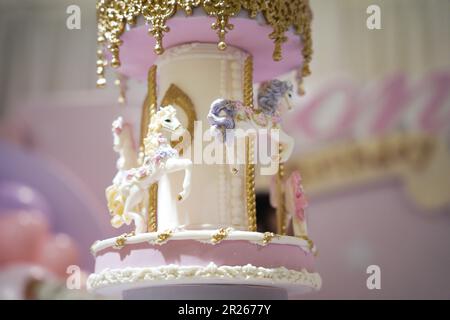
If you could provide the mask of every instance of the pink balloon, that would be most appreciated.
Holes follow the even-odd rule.
[[[40,252],[38,252],[36,262],[51,271],[56,275],[62,277],[68,276],[66,272],[69,265],[77,265],[79,262],[79,250],[74,240],[65,234],[58,234],[49,236],[41,248]]]
[[[33,210],[12,210],[0,217],[0,266],[20,262],[33,262],[36,253],[47,237],[49,228],[47,221],[43,215]]]

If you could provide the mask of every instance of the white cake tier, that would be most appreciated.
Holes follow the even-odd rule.
[[[234,229],[247,230],[248,226],[245,207],[244,174],[232,175],[227,165],[208,164],[203,154],[205,147],[212,142],[203,140],[203,133],[209,129],[207,118],[211,103],[218,98],[224,98],[243,101],[243,68],[244,62],[248,55],[240,49],[230,47],[225,51],[219,51],[215,44],[191,43],[170,48],[154,62],[157,66],[157,88],[158,102],[161,106],[162,100],[171,102],[178,110],[177,114],[186,128],[196,120],[199,130],[193,133],[191,149],[191,158],[194,163],[192,171],[192,190],[190,195],[182,204],[177,199],[177,194],[181,189],[183,176],[182,172],[168,175],[168,179],[164,178],[159,182],[158,199],[158,211],[157,218],[159,231],[176,228],[181,226],[186,229],[215,229],[231,225]],[[189,106],[185,105],[170,93],[169,87],[175,85],[191,100],[194,110],[186,110]],[[197,119],[192,119],[195,113]]]

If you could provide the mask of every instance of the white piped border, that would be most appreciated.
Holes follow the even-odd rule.
[[[269,243],[291,245],[300,247],[305,251],[311,253],[316,254],[316,249],[314,245],[310,249],[310,243],[304,239],[288,236],[274,235],[268,243],[265,242],[265,233],[231,230],[226,237],[221,241],[231,241],[242,240],[251,242],[263,246]],[[188,231],[174,231],[166,241],[189,240],[194,240],[204,243],[215,244],[211,242],[212,237],[217,234],[218,230],[192,230]],[[158,243],[158,232],[152,232],[150,233],[144,233],[126,237],[126,244],[137,244],[146,242],[152,245],[161,245],[164,243]],[[96,241],[91,247],[91,253],[95,256],[99,251],[116,246],[116,242],[117,238],[110,238],[108,239]]]
[[[321,276],[317,273],[310,273],[304,269],[300,271],[290,270],[283,267],[275,268],[271,268],[257,267],[249,264],[244,266],[218,266],[213,263],[211,263],[206,266],[187,266],[169,265],[157,267],[123,268],[125,269],[106,269],[97,274],[91,274],[87,281],[88,290],[96,290],[113,286],[121,286],[132,287],[146,285],[151,285],[192,283],[198,282],[203,283],[224,283],[268,285],[284,287],[301,286],[307,287],[313,290],[319,290],[321,287]]]

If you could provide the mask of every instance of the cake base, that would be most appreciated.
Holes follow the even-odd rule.
[[[250,300],[285,300],[288,298],[287,291],[281,288],[260,286],[238,285],[206,285],[172,285],[153,287],[148,287],[125,290],[122,297],[125,300]]]
[[[321,279],[314,267],[314,246],[306,240],[293,237],[221,229],[205,231],[205,230],[158,233],[150,233],[126,237],[121,237],[100,241],[93,245],[92,251],[96,258],[96,272],[88,277],[88,287],[100,295],[113,296],[126,298],[137,297],[152,299],[151,297],[166,296],[166,292],[172,292],[173,297],[183,294],[183,290],[178,293],[177,288],[195,287],[198,292],[196,296],[203,300],[207,292],[215,288],[235,300],[234,290],[238,294],[250,294],[244,298],[251,299],[256,298],[259,289],[264,297],[272,291],[274,300],[284,297],[294,298],[301,294],[320,289]]]
[[[199,266],[182,266],[172,265],[157,267],[112,269],[106,269],[89,277],[88,282],[89,288],[98,294],[108,296],[120,296],[129,290],[145,289],[149,291],[154,291],[158,288],[185,285],[208,286],[213,285],[228,286],[236,288],[240,286],[250,286],[262,289],[269,287],[283,291],[291,297],[306,293],[320,288],[321,282],[320,276],[316,273],[311,273],[305,270],[298,271],[294,270],[289,270],[283,267],[275,268],[266,268],[249,265],[241,266],[216,266],[213,262],[205,267]]]

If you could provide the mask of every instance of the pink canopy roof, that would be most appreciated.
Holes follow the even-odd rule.
[[[283,59],[277,62],[272,59],[272,55],[274,47],[273,41],[268,38],[273,29],[267,25],[259,24],[257,20],[238,17],[229,20],[235,27],[226,34],[226,43],[230,46],[240,48],[253,55],[254,69],[254,81],[259,82],[271,79],[301,66],[303,61],[301,51],[302,47],[300,37],[290,32],[285,33],[288,39],[282,46]],[[148,26],[141,25],[126,32],[122,35],[123,44],[120,50],[121,66],[118,71],[131,78],[146,81],[148,68],[154,63],[158,56],[153,50],[155,43],[154,38],[148,34]],[[215,31],[210,28],[215,18],[205,16],[189,17],[181,17],[170,18],[167,23],[171,30],[164,35],[163,45],[165,49],[189,42],[217,43],[217,36]]]

